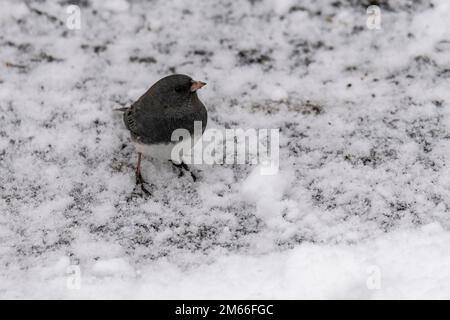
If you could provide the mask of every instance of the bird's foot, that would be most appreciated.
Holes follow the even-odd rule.
[[[190,173],[191,177],[195,183],[197,181],[197,177],[196,176],[184,162],[177,164],[171,161],[172,165],[178,169],[179,171],[178,176],[180,177],[184,176],[185,171]]]
[[[137,193],[135,192],[138,187],[140,187],[140,188],[145,195],[149,196],[152,194],[145,186],[145,185],[149,185],[143,178],[140,172],[137,172],[136,175],[136,185],[134,191],[133,189],[133,194]]]

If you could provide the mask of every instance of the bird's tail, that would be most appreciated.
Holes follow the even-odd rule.
[[[121,108],[113,109],[113,111],[117,111],[124,112],[128,110],[130,108],[128,107],[125,107]]]

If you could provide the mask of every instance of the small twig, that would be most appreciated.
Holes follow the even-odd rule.
[[[30,5],[28,2],[25,2],[25,4],[31,12],[33,12],[37,14],[38,15],[46,17],[48,19],[52,22],[57,22],[60,26],[64,25],[63,21],[62,21],[56,17],[48,13],[32,7]]]
[[[25,69],[28,67],[24,65],[15,64],[8,62],[7,62],[4,64],[8,67],[12,67],[16,68]]]

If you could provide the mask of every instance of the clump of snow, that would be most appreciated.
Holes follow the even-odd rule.
[[[283,223],[282,215],[283,209],[283,204],[282,199],[284,194],[292,181],[286,172],[279,172],[273,175],[262,175],[260,166],[257,166],[242,183],[241,190],[243,197],[249,201],[256,204],[256,209],[255,214],[270,226],[277,227],[280,223]]]
[[[119,275],[125,275],[129,276],[133,275],[134,271],[130,264],[123,259],[119,258],[114,259],[102,260],[95,262],[92,268],[92,272],[97,275],[102,276],[112,276],[116,277]]]
[[[123,12],[129,10],[130,6],[130,4],[125,0],[111,0],[106,2],[98,1],[94,1],[93,4],[94,7],[99,10],[109,10],[115,12]]]
[[[447,297],[449,292],[447,250],[450,224],[449,139],[450,122],[448,81],[450,65],[449,5],[444,0],[382,1],[380,31],[366,28],[366,1],[340,0],[331,4],[326,1],[177,1],[45,1],[20,3],[10,0],[3,2],[0,19],[0,161],[0,296],[6,298],[41,297],[149,297],[348,298]],[[188,174],[180,177],[170,164],[143,159],[143,175],[152,185],[152,198],[133,195],[136,154],[117,108],[134,102],[155,80],[172,73],[184,73],[209,84],[198,94],[208,108],[210,128],[280,129],[280,169],[277,175],[261,176],[254,165],[193,165],[199,179],[194,183]],[[80,5],[81,30],[69,30],[66,25],[68,4]],[[68,268],[75,266],[81,268],[81,290],[75,291],[67,288]],[[377,266],[381,273],[381,290],[367,289],[367,267]]]

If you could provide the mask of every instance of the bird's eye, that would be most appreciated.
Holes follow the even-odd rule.
[[[178,93],[183,92],[185,90],[184,86],[183,86],[179,85],[181,86],[176,86],[174,90]]]

